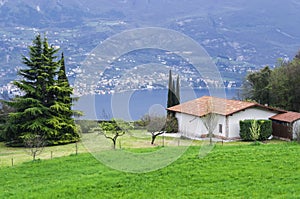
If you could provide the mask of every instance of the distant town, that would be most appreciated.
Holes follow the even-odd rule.
[[[117,62],[106,67],[105,70],[98,73],[95,70],[95,74],[99,77],[97,84],[93,86],[93,91],[88,90],[85,82],[80,80],[85,79],[85,68],[81,66],[72,67],[68,67],[67,75],[71,83],[75,90],[75,95],[98,94],[111,94],[115,92],[130,90],[150,90],[163,89],[167,88],[168,76],[168,70],[172,70],[174,75],[179,75],[181,84],[184,87],[200,88],[207,88],[207,83],[212,80],[202,78],[198,73],[193,66],[186,62],[178,59],[175,55],[167,53],[156,55],[156,60],[145,56],[143,51],[138,57],[138,59],[134,60],[133,55],[121,57]],[[230,58],[224,57],[218,57],[213,60],[217,65],[221,75],[231,73],[236,74],[236,78],[224,77],[223,75],[223,87],[228,88],[236,88],[241,86],[242,81],[236,80],[238,76],[243,76],[249,72],[257,70],[254,66],[244,65],[228,65]],[[10,99],[17,95],[22,95],[21,91],[16,88],[11,81],[0,86],[0,98],[6,99]],[[13,67],[0,69],[0,77],[16,77],[17,72],[20,68],[20,65]],[[143,58],[147,60],[151,59],[151,64],[143,64]],[[68,58],[66,63],[74,66],[71,60]],[[154,68],[158,64],[162,69]],[[130,69],[130,64],[135,66]],[[76,82],[82,82],[79,84]]]

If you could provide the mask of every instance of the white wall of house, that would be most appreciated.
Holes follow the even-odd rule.
[[[299,130],[300,132],[300,120],[298,120],[294,122],[293,125],[293,139],[297,139],[297,133],[300,133]]]
[[[178,125],[179,131],[182,135],[186,137],[195,138],[199,137],[204,134],[208,134],[208,132],[204,124],[202,119],[199,117],[186,114],[182,113],[176,113],[176,117],[178,120]],[[217,115],[218,120],[216,123],[216,127],[213,133],[214,134],[220,136],[225,136],[225,128],[226,130],[225,121],[225,116],[219,115]],[[221,134],[220,132],[221,129]]]
[[[240,129],[239,121],[249,119],[266,119],[266,120],[273,116],[277,114],[277,112],[269,110],[253,107],[254,108],[249,108],[243,111],[238,112],[232,115],[233,116],[228,116],[228,137],[230,138],[239,137]]]
[[[224,137],[233,138],[239,137],[240,129],[239,121],[247,119],[268,119],[273,116],[277,114],[277,112],[254,107],[253,108],[249,108],[243,111],[238,112],[230,116],[227,116],[227,125],[226,122],[226,116],[221,115],[217,115],[218,117],[218,122],[216,123],[216,127],[214,131],[215,135]],[[179,132],[184,136],[192,138],[197,138],[204,134],[208,134],[207,130],[203,123],[202,119],[199,117],[182,113],[176,113],[176,117],[178,121]],[[300,125],[300,119],[299,122]]]
[[[206,132],[202,132],[205,128],[200,118],[195,116],[182,113],[176,113],[176,117],[178,120],[178,127],[179,131],[183,136],[191,138],[200,137],[201,134]]]

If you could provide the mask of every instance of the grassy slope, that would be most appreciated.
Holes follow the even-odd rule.
[[[0,167],[0,198],[72,198],[148,198],[208,198],[212,197],[245,198],[253,197],[262,198],[294,198],[300,196],[300,159],[299,155],[300,145],[288,143],[270,144],[256,146],[238,145],[226,146],[217,145],[209,155],[202,159],[198,158],[199,147],[192,147],[179,159],[168,167],[153,172],[142,174],[123,173],[109,168],[101,164],[89,154],[82,154],[48,160],[44,160],[36,162],[29,162],[13,167]]]
[[[32,156],[30,156],[29,150],[24,148],[18,147],[6,147],[4,143],[0,141],[0,167],[5,166],[11,166],[11,160],[13,157],[14,165],[22,164],[21,163],[32,160]],[[37,156],[38,159],[50,159],[51,157],[51,150],[52,152],[52,156],[54,157],[58,157],[65,156],[76,153],[76,148],[75,144],[76,143],[72,144],[57,146],[45,147],[42,152],[42,153]],[[78,146],[78,152],[87,152],[87,151],[81,143],[79,143]]]

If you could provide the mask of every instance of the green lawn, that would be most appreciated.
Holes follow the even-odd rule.
[[[33,162],[26,162],[13,167],[5,166],[0,167],[0,198],[215,198],[219,197],[224,198],[296,198],[300,196],[300,145],[293,143],[273,143],[254,146],[247,144],[223,145],[217,144],[213,150],[204,158],[198,158],[199,146],[191,146],[183,156],[169,166],[153,172],[138,174],[126,173],[111,169],[100,163],[91,155],[87,153]],[[130,149],[137,152],[157,150],[155,147],[151,149]]]

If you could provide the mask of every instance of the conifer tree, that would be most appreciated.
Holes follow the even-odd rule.
[[[177,76],[176,87],[176,96],[178,104],[180,104],[180,82],[179,75]]]
[[[6,103],[15,109],[15,112],[10,114],[5,128],[4,137],[8,144],[22,144],[24,140],[33,137],[39,136],[46,140],[48,144],[56,144],[76,141],[80,138],[76,132],[75,124],[72,119],[71,101],[65,100],[72,93],[72,89],[69,85],[66,79],[62,80],[64,78],[65,72],[61,72],[63,65],[61,60],[55,61],[57,58],[55,54],[59,51],[48,44],[47,38],[42,39],[39,34],[33,41],[33,45],[29,47],[29,57],[23,56],[23,63],[25,64],[26,68],[20,70],[19,75],[22,79],[13,83],[22,91],[23,95],[15,97],[12,101]]]
[[[172,77],[172,73],[170,69],[169,74],[169,78],[168,91],[167,108],[180,104],[180,95],[179,76],[177,76],[177,80],[176,84]],[[167,133],[174,133],[178,132],[178,123],[177,118],[176,118],[174,113],[170,111],[167,112],[167,117],[166,121],[165,130]]]
[[[169,76],[168,91],[167,108],[177,105],[180,103],[180,83],[179,76],[178,74],[176,82],[173,80],[172,75],[172,71],[170,70],[169,72]]]
[[[55,98],[55,102],[50,108],[54,117],[55,125],[60,131],[59,137],[55,141],[62,143],[72,141],[77,141],[79,137],[76,131],[76,126],[74,121],[72,117],[73,115],[72,104],[73,100],[72,96],[73,90],[70,86],[66,73],[64,57],[63,52],[60,61],[60,67],[58,71],[58,77],[55,85],[51,87],[52,94]]]
[[[167,104],[167,108],[172,107],[173,105],[173,83],[172,76],[172,72],[173,71],[169,70],[169,76],[168,91],[168,95]]]

